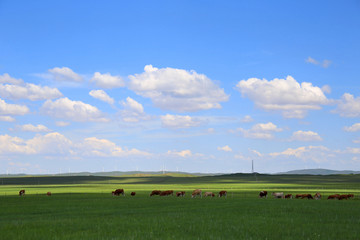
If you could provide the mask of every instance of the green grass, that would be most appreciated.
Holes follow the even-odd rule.
[[[360,201],[358,197],[360,192],[359,175],[319,176],[278,176],[258,175],[257,182],[253,175],[232,175],[230,176],[202,177],[165,177],[161,176],[149,177],[27,177],[0,179],[0,210],[0,239],[301,239],[360,239]],[[357,196],[354,200],[334,201],[324,199],[319,201],[311,200],[258,199],[259,190],[280,191],[293,194],[305,192],[314,193],[319,191],[324,195],[335,193],[353,193]],[[196,188],[216,192],[224,189],[229,191],[227,198],[190,198],[190,192]],[[188,195],[184,198],[149,196],[150,191],[155,189],[164,190],[170,189],[186,191]],[[116,188],[124,188],[127,194],[125,197],[114,197],[109,193]],[[19,189],[26,189],[26,196],[22,197],[17,196]],[[137,191],[135,198],[128,195],[131,191]],[[54,194],[49,197],[44,194],[49,190]]]

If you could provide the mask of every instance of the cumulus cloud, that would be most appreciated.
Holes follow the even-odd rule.
[[[56,126],[61,127],[65,127],[70,125],[70,123],[69,122],[61,121],[56,121],[55,124]]]
[[[124,87],[125,85],[125,83],[123,79],[119,76],[113,76],[108,73],[102,74],[98,72],[95,72],[93,76],[89,81],[95,83],[95,85],[102,88],[106,88],[110,89],[111,88],[115,88]]]
[[[103,113],[95,107],[89,104],[84,103],[80,101],[73,101],[67,98],[62,98],[54,101],[50,100],[46,101],[41,108],[41,112],[52,117],[57,118],[61,118],[70,120],[78,122],[88,122],[86,121],[95,122],[108,122],[110,119],[105,118]]]
[[[360,97],[358,97],[354,98],[354,96],[348,93],[345,93],[340,100],[337,101],[338,104],[336,109],[332,111],[332,113],[336,113],[343,117],[360,117]]]
[[[12,78],[9,74],[5,73],[2,75],[0,75],[0,84],[4,84],[8,83],[10,84],[19,85],[23,83],[23,80],[19,79]]]
[[[95,98],[108,103],[110,104],[114,104],[114,99],[109,96],[105,91],[101,90],[93,90],[89,92],[89,95]]]
[[[355,132],[360,131],[360,123],[356,123],[352,125],[353,126],[347,127],[345,125],[344,129],[345,131],[350,132]]]
[[[174,129],[187,128],[199,126],[201,123],[202,122],[189,116],[174,115],[168,114],[167,115],[161,116],[162,126],[166,128]]]
[[[289,139],[292,141],[322,141],[322,139],[318,134],[318,133],[311,131],[302,131],[300,130],[293,133],[291,138]]]
[[[26,143],[23,139],[17,137],[13,137],[8,135],[0,135],[0,154],[18,154],[16,153],[25,154],[33,154],[34,152]]]
[[[122,101],[121,104],[122,104],[124,108],[120,113],[123,121],[128,122],[138,122],[141,120],[149,120],[151,117],[145,113],[142,104],[141,104],[135,100],[129,97],[127,97],[126,101]]]
[[[300,84],[293,77],[289,76],[285,79],[275,79],[271,81],[254,78],[251,78],[247,80],[241,80],[236,86],[240,93],[245,97],[247,97],[253,101],[257,107],[266,110],[280,111],[285,118],[303,118],[306,114],[308,110],[317,110],[321,109],[321,105],[326,104],[329,102],[321,88],[312,85],[312,83],[304,82]]]
[[[166,153],[169,155],[177,156],[182,157],[184,158],[193,156],[192,152],[190,150],[174,151],[170,151],[170,150]]]
[[[252,122],[254,121],[251,116],[247,115],[241,119],[241,122],[247,123]]]
[[[312,58],[309,56],[305,61],[308,63],[315,65],[318,65],[324,68],[328,68],[330,66],[331,62],[331,61],[326,59],[321,62],[318,61],[313,58]]]
[[[4,101],[5,100],[0,99],[0,116],[5,115],[24,115],[30,112],[27,106],[14,104],[9,104]]]
[[[20,85],[0,84],[0,96],[4,97],[4,98],[16,100],[21,99],[28,99],[32,101],[51,99],[57,98],[62,96],[62,94],[58,89],[45,86],[44,87],[37,85],[29,83],[24,83],[26,84]]]
[[[220,151],[230,152],[233,150],[227,145],[225,146],[216,148]]]
[[[15,120],[16,119],[10,116],[0,116],[0,121],[9,122],[14,122]]]
[[[178,112],[191,112],[216,108],[221,108],[220,102],[228,101],[228,95],[211,80],[203,74],[199,74],[194,71],[188,71],[180,69],[170,68],[156,68],[151,65],[146,65],[143,73],[128,76],[130,77],[129,88],[142,96],[151,99],[155,106],[165,110],[170,110]]]
[[[282,130],[283,129],[279,128],[274,124],[270,122],[266,123],[263,123],[255,124],[252,128],[247,130],[242,128],[239,128],[235,131],[242,133],[242,134],[245,138],[262,139],[272,139],[274,136],[274,132],[281,132]]]
[[[20,125],[16,126],[16,130],[24,131],[29,132],[48,132],[52,130],[49,129],[45,126],[41,124],[35,125],[37,126],[30,124],[26,124],[24,125]]]
[[[56,67],[52,69],[49,69],[48,72],[53,76],[51,77],[57,81],[64,82],[79,82],[83,81],[83,78],[78,74],[74,72],[70,68],[66,67],[58,68],[60,67]]]
[[[305,147],[300,147],[295,149],[289,148],[282,152],[277,152],[268,154],[272,157],[294,157],[300,159],[304,161],[313,161],[318,163],[323,162],[325,162],[330,158],[334,157],[334,153],[329,149],[327,147],[321,146],[303,146]]]

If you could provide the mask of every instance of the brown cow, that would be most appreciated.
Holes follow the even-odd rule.
[[[305,194],[297,194],[295,197],[296,199],[301,198],[303,198],[301,197]]]
[[[285,199],[292,199],[293,198],[292,194],[286,194],[285,197]]]
[[[312,195],[310,194],[302,194],[304,195],[300,198],[302,199],[306,198],[309,199],[313,199]]]
[[[47,196],[51,196],[51,192],[47,192],[46,196],[47,194]]]
[[[267,198],[267,193],[269,192],[265,191],[260,191],[259,196],[259,198],[263,198],[263,197]]]
[[[135,196],[136,194],[136,192],[131,192],[131,196]]]
[[[205,192],[204,194],[204,198],[205,197],[211,196],[209,197],[213,197],[216,195],[212,192]]]
[[[161,191],[159,190],[154,190],[150,193],[150,197],[154,195],[160,195],[161,193]]]
[[[348,194],[348,198],[351,199],[349,198],[354,198],[354,194]]]
[[[226,199],[227,195],[227,191],[220,191],[218,195],[218,197],[220,197],[224,196]]]
[[[116,189],[116,190],[112,192],[112,195],[116,196],[120,196],[120,194],[124,196],[125,196],[125,194],[124,189]]]
[[[177,192],[176,195],[178,197],[184,197],[185,195],[185,191],[179,191],[181,192]]]
[[[25,190],[20,190],[19,192],[19,196],[24,196],[25,194]]]
[[[343,199],[347,200],[348,199],[348,195],[346,194],[342,195],[341,194],[338,198],[339,200],[343,200]]]
[[[314,196],[315,201],[316,200],[320,200],[322,196],[321,195],[318,191]]]
[[[328,200],[335,199],[339,199],[340,195],[339,194],[336,194],[328,196],[327,200],[328,198]]]
[[[166,191],[162,191],[160,194],[160,196],[166,196],[173,195],[173,190],[168,190]]]
[[[199,189],[197,189],[193,191],[192,194],[192,198],[196,198],[196,196],[200,195],[201,198],[202,196],[202,191]]]

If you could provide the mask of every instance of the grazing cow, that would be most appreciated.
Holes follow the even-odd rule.
[[[259,196],[259,198],[263,198],[263,197],[267,198],[267,191],[260,191]]]
[[[292,194],[286,194],[285,197],[285,199],[292,199],[293,198]]]
[[[271,194],[275,197],[273,198],[284,198],[284,193],[282,192],[274,192]]]
[[[218,197],[220,197],[224,196],[226,199],[227,195],[227,191],[220,191],[218,195]]]
[[[136,192],[131,192],[131,196],[135,196],[136,194]]]
[[[160,194],[160,196],[166,196],[173,195],[173,190],[168,190],[166,191],[162,191]]]
[[[348,199],[348,195],[346,194],[342,195],[341,194],[338,198],[339,200],[343,200],[343,199],[347,200]]]
[[[328,196],[328,198],[326,199],[330,200],[335,199],[339,199],[340,195],[339,194],[336,194]]]
[[[51,192],[47,192],[46,196],[47,194],[47,196],[51,196]]]
[[[124,196],[125,196],[125,194],[124,189],[116,189],[116,190],[112,192],[112,195],[116,196],[120,196],[120,194]]]
[[[25,190],[20,190],[19,192],[19,196],[21,196],[25,195]]]
[[[296,199],[301,198],[303,198],[301,197],[305,194],[297,194],[295,197]]]
[[[160,195],[161,193],[161,191],[159,190],[155,190],[150,193],[150,197],[154,195]]]
[[[316,200],[320,200],[322,196],[321,195],[318,191],[314,196],[315,201]]]
[[[205,192],[204,194],[204,198],[205,197],[211,196],[209,197],[213,197],[216,195],[212,192]]]
[[[348,197],[349,199],[354,198],[354,194],[348,194]]]
[[[312,195],[310,194],[303,194],[301,198],[302,199],[306,198],[309,199],[313,199]]]
[[[179,191],[181,192],[177,192],[176,195],[178,197],[184,197],[185,195],[185,191]]]
[[[201,198],[202,196],[202,191],[199,189],[197,189],[193,191],[192,194],[192,198],[196,198],[196,196],[200,195]]]

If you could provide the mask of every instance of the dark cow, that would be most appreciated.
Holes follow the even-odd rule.
[[[348,197],[349,199],[354,198],[354,194],[348,194]]]
[[[218,197],[220,197],[224,196],[226,199],[227,195],[227,191],[220,191],[218,195]]]
[[[326,199],[330,200],[335,199],[339,199],[340,195],[339,194],[336,194],[328,196],[328,198]]]
[[[337,198],[340,200],[345,200],[343,199],[347,200],[348,199],[348,195],[346,194],[342,195],[341,195]]]
[[[202,196],[202,191],[199,189],[195,189],[192,193],[192,198],[197,198],[195,197],[200,195],[201,198]]]
[[[166,196],[173,195],[173,190],[168,190],[166,191],[162,191],[160,194],[160,196]]]
[[[259,198],[265,198],[263,197],[267,198],[267,193],[269,192],[265,191],[260,191],[259,196]]]
[[[285,199],[292,199],[293,198],[292,194],[286,194],[285,197]]]
[[[51,196],[51,192],[47,192],[46,196],[47,194],[47,196]]]
[[[124,196],[125,196],[125,194],[124,189],[116,189],[116,190],[112,192],[112,195],[116,196],[120,196],[120,194]]]
[[[20,190],[19,192],[19,196],[24,196],[25,194],[25,190]]]
[[[136,192],[131,192],[131,196],[135,196],[136,194]]]
[[[313,198],[311,194],[297,194],[295,198],[298,199],[299,198],[304,199],[305,198],[309,199],[313,199]]]
[[[179,191],[181,192],[177,192],[176,195],[178,197],[184,197],[185,195],[185,191]]]
[[[150,193],[150,197],[154,195],[160,195],[161,193],[161,191],[159,190],[155,190]]]

